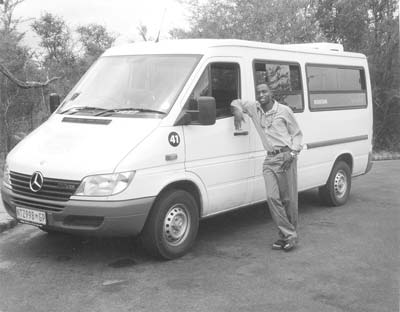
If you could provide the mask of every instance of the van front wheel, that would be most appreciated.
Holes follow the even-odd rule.
[[[187,253],[194,241],[197,235],[199,220],[198,206],[195,200],[191,194],[182,190],[170,190],[165,193],[158,199],[149,215],[141,235],[141,239],[145,248],[151,255],[165,259],[172,259],[180,257]]]
[[[351,170],[347,163],[343,161],[338,161],[334,166],[326,184],[319,188],[319,194],[321,199],[323,203],[329,206],[338,206],[342,205],[346,203],[348,199],[351,187]]]

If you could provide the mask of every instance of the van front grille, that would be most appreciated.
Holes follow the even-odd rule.
[[[54,204],[54,203],[41,200],[34,200],[20,197],[16,196],[11,196],[11,200],[14,205],[18,207],[27,208],[38,209],[51,212],[59,212],[63,210],[64,206],[59,204]]]
[[[30,182],[31,176],[11,171],[10,173],[12,190],[16,194],[25,196],[29,197],[33,199],[38,199],[56,201],[68,201],[75,192],[80,185],[80,181],[68,180],[64,180],[48,178],[43,178],[43,185],[41,189],[37,192],[33,192],[30,187]]]

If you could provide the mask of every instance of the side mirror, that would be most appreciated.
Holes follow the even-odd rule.
[[[50,93],[49,100],[50,112],[52,113],[57,109],[60,104],[60,96],[56,93],[52,93],[51,95]]]
[[[214,97],[202,96],[198,98],[198,105],[199,113],[198,117],[199,119],[199,123],[202,125],[211,125],[215,124],[216,120],[216,102]]]
[[[196,100],[193,106],[197,106],[199,108],[195,110],[184,110],[178,118],[174,125],[175,126],[189,125],[194,121],[196,125],[211,125],[215,124],[216,120],[216,103],[214,97],[201,96]]]

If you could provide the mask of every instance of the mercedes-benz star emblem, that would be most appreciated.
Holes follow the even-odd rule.
[[[43,176],[40,172],[36,172],[32,174],[30,181],[30,188],[33,192],[37,192],[42,189],[44,178],[43,180]]]

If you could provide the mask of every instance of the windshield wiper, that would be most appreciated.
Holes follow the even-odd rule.
[[[73,113],[75,113],[82,110],[101,110],[103,112],[107,110],[107,109],[96,107],[87,106],[84,106],[80,107],[72,107],[64,111],[60,112],[60,114],[64,114],[73,111]]]
[[[77,92],[73,94],[70,98],[65,100],[64,103],[64,104],[74,100],[82,93],[79,92]]]
[[[69,101],[72,101],[78,97],[81,93],[79,92],[74,93],[70,98]]]
[[[150,109],[142,108],[118,108],[116,109],[111,109],[102,111],[95,115],[93,116],[100,116],[109,113],[115,113],[123,111],[130,111],[145,112],[156,113],[166,115],[167,113],[162,111]]]

